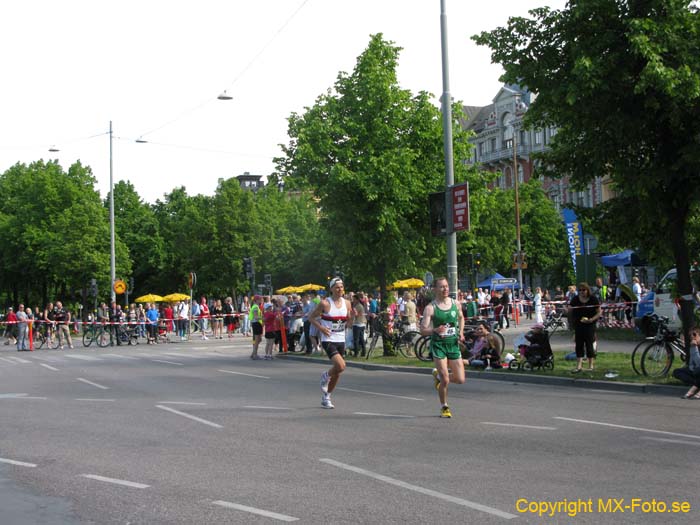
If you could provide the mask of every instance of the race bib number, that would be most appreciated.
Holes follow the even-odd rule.
[[[343,332],[345,331],[346,323],[345,321],[332,321],[331,324],[331,331],[334,332]]]
[[[456,335],[456,330],[454,326],[449,326],[449,324],[446,328],[445,332],[442,335],[442,337],[451,337]]]

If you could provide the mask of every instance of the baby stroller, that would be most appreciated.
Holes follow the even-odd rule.
[[[168,333],[167,328],[167,324],[165,320],[160,320],[157,329],[157,336],[156,343],[168,343],[170,342]]]
[[[550,332],[550,335],[557,331],[559,329],[566,330],[568,327],[568,319],[565,313],[565,308],[558,306],[552,311],[548,312],[544,321],[544,329]]]
[[[509,368],[516,370],[533,370],[535,369],[554,370],[554,358],[549,339],[549,333],[545,330],[544,325],[535,325],[532,330],[525,334],[525,339],[528,344],[523,344],[519,345],[518,350],[520,357],[510,361]]]

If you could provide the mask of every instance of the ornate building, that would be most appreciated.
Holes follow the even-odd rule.
[[[476,133],[471,141],[475,146],[472,158],[465,161],[470,164],[480,164],[483,169],[500,174],[493,186],[505,189],[512,188],[514,184],[514,165],[517,165],[517,174],[519,183],[527,182],[532,176],[536,166],[531,154],[546,150],[556,133],[556,128],[529,130],[523,129],[523,117],[536,95],[517,85],[504,85],[494,98],[492,104],[484,107],[464,106],[461,121],[463,127]],[[542,180],[543,188],[558,209],[568,203],[591,207],[605,201],[611,195],[602,177],[597,177],[585,191],[577,191],[570,188],[568,177],[554,180],[550,179]],[[516,154],[513,149],[515,141]]]

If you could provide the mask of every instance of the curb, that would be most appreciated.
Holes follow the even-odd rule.
[[[555,376],[551,377],[540,375],[531,375],[521,372],[505,372],[491,371],[487,372],[467,369],[469,378],[527,384],[538,384],[580,388],[592,388],[609,391],[672,396],[681,396],[684,392],[686,386],[628,383],[630,382],[610,382],[590,379],[568,378]],[[346,367],[359,368],[366,370],[376,370],[408,373],[431,374],[432,369],[427,367],[397,366],[346,361]],[[278,354],[280,358],[323,364],[328,364],[328,359],[291,354]]]

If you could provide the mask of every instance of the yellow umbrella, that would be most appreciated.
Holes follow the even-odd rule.
[[[180,293],[171,293],[171,294],[164,296],[162,299],[163,302],[177,302],[191,298],[190,297],[190,296],[186,294]]]
[[[400,280],[392,283],[392,287],[396,289],[400,288],[415,289],[420,288],[424,286],[424,282],[422,280],[415,278],[408,278],[410,279]]]
[[[297,293],[301,292],[299,287],[292,286],[288,286],[283,288],[276,290],[276,293],[281,294],[286,294]]]
[[[148,294],[135,299],[136,304],[137,303],[163,302],[164,298],[158,295],[154,294]]]
[[[327,287],[324,286],[310,283],[303,285],[298,288],[300,292],[313,291],[323,290]]]

